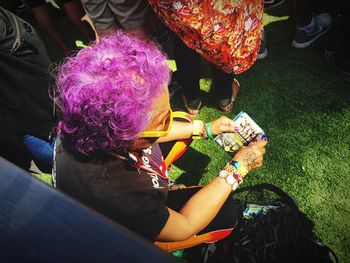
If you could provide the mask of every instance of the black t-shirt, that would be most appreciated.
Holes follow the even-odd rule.
[[[168,183],[166,179],[141,169],[136,169],[126,165],[125,161],[121,160],[116,157],[108,160],[99,160],[88,158],[78,158],[69,152],[58,142],[56,149],[56,163],[55,167],[56,171],[56,184],[59,189],[88,206],[93,208],[101,213],[123,225],[149,240],[153,241],[163,228],[169,216],[169,213],[166,206],[166,202],[168,191]],[[155,144],[146,150],[149,154],[154,149],[160,150],[158,144]]]

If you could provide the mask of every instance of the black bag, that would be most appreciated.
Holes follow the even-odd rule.
[[[0,155],[24,169],[28,169],[33,158],[26,148],[23,142],[23,136],[27,134],[32,135],[47,141],[55,122],[51,100],[48,91],[51,77],[48,71],[50,61],[45,46],[31,25],[10,12],[0,7],[0,114]],[[51,167],[43,168],[39,167],[43,170],[49,171]]]
[[[27,22],[4,8],[0,7],[0,51],[4,52],[25,60],[28,62],[35,64],[38,64],[44,68],[47,69],[51,62],[47,51],[45,46],[43,42],[36,32],[36,30]]]
[[[246,193],[245,201],[239,201],[242,205],[243,216],[237,226],[229,237],[214,244],[206,245],[202,251],[202,258],[201,262],[215,263],[304,263],[314,262],[321,263],[325,263],[338,262],[336,255],[330,248],[323,244],[321,240],[317,237],[314,231],[314,224],[304,213],[300,211],[295,201],[286,193],[282,189],[270,184],[260,184],[255,186],[247,187],[236,190],[235,196],[240,193]],[[252,199],[254,195],[258,196]]]

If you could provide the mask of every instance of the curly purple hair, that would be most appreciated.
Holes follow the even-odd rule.
[[[70,150],[88,155],[98,152],[115,152],[129,147],[131,143],[139,137],[140,132],[144,130],[148,124],[152,106],[159,93],[167,86],[170,76],[165,56],[154,43],[146,42],[118,30],[116,33],[100,39],[101,41],[79,51],[75,57],[69,58],[62,64],[58,70],[56,81],[59,94],[57,100],[61,113],[61,119],[57,125],[64,145]]]

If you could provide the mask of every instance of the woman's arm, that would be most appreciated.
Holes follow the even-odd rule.
[[[184,139],[191,138],[192,134],[192,124],[188,122],[184,122],[174,121],[172,125],[171,129],[169,133],[166,137],[159,137],[157,140],[158,143],[173,141]]]
[[[231,192],[232,190],[231,186],[226,183],[224,179],[217,177],[191,197],[179,213],[169,208],[168,209],[170,214],[165,226],[156,238],[159,241],[181,241],[191,237],[199,232],[211,222],[217,214]]]
[[[196,234],[206,227],[215,217],[232,191],[232,186],[228,184],[224,178],[217,177],[190,198],[181,210],[182,211],[177,212],[168,208],[170,215],[166,224],[160,233],[155,239],[159,241],[179,241],[184,240]],[[250,171],[261,166],[266,143],[265,141],[259,141],[246,147],[242,147],[233,158],[233,160],[241,162]]]
[[[169,133],[166,137],[159,137],[157,140],[159,143],[172,141],[191,138],[193,134],[193,124],[192,124],[188,122],[184,122],[174,121],[172,125],[171,129]],[[214,121],[210,122],[210,128],[213,135],[217,135],[223,132],[234,132],[235,130],[234,121],[231,119],[225,116],[221,116],[221,117]],[[205,130],[205,123],[202,122],[202,125]]]

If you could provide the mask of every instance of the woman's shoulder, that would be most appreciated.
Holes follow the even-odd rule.
[[[117,179],[118,175],[123,176],[125,168],[123,162],[114,157],[105,154],[87,155],[77,153],[71,151],[65,147],[60,140],[57,139],[55,149],[55,157],[54,159],[56,171],[55,172],[58,183],[64,181],[90,181],[99,179],[103,178],[107,179],[109,178],[113,178]]]

